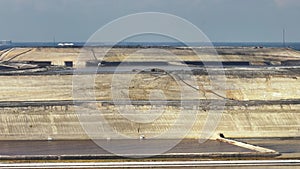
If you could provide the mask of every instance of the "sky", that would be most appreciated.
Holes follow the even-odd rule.
[[[78,41],[83,42],[87,40],[93,33],[106,24],[120,17],[131,14],[142,12],[160,12],[172,14],[178,16],[187,20],[202,30],[211,41],[216,42],[282,42],[282,30],[286,29],[286,40],[290,42],[300,42],[300,0],[0,0],[0,40],[9,40],[21,42],[52,42],[55,36],[56,41]]]

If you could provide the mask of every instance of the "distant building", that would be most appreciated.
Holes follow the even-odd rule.
[[[0,45],[8,45],[12,44],[12,41],[10,40],[0,40]]]
[[[57,46],[63,47],[67,47],[74,46],[74,43],[58,43]]]

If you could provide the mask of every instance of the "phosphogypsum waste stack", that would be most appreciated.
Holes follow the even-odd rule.
[[[177,54],[182,62],[165,61],[155,52],[157,48],[152,48],[143,53],[143,57],[139,57],[139,47],[124,48],[112,48],[103,60],[97,60],[97,54],[105,51],[107,47],[96,47],[88,49],[94,59],[80,60],[85,63],[85,69],[79,76],[89,76],[89,68],[99,66],[99,71],[95,72],[93,86],[95,98],[81,97],[74,98],[73,74],[77,65],[77,58],[82,49],[78,48],[15,48],[0,51],[0,85],[0,140],[46,140],[50,138],[56,140],[81,139],[90,139],[83,126],[90,121],[81,120],[96,118],[95,111],[78,115],[77,107],[88,108],[92,103],[102,114],[102,120],[115,131],[131,138],[150,138],[174,128],[166,138],[176,137],[181,130],[180,125],[176,126],[180,113],[188,114],[190,110],[197,110],[194,121],[187,133],[183,133],[186,138],[198,138],[211,114],[220,109],[222,113],[211,135],[211,139],[217,138],[221,132],[225,137],[237,138],[296,137],[300,137],[300,53],[291,49],[275,48],[226,47],[216,49],[219,55],[218,61],[222,63],[226,86],[219,85],[220,92],[210,89],[211,77],[218,78],[219,74],[208,75],[208,69],[214,69],[214,60],[210,53],[202,52],[201,61],[195,59],[194,54],[190,48],[162,47],[158,49]],[[129,120],[120,113],[121,108],[131,112],[137,112],[145,118],[154,118],[151,122],[142,122]],[[127,95],[130,101],[115,103],[112,87],[128,91]],[[179,67],[183,64],[187,65],[194,77],[193,82],[183,76],[178,77],[170,76],[170,72],[178,72],[183,75],[185,71]],[[124,67],[136,67],[147,64],[155,64],[152,69],[142,71],[133,69],[117,69],[132,52],[131,58],[126,60]],[[130,83],[125,87],[115,82],[122,77],[131,77]],[[187,89],[186,97],[183,101],[179,90],[182,86]],[[76,92],[85,91],[91,86],[82,85]],[[166,72],[161,68],[172,65],[176,68]],[[221,102],[225,105],[212,108],[211,104]],[[163,94],[164,101],[162,110],[160,98]],[[159,109],[159,115],[154,113]],[[159,90],[159,92],[150,92],[154,90]],[[119,77],[116,80],[116,73]],[[188,104],[183,105],[182,101]],[[149,97],[154,99],[149,101]],[[185,106],[184,111],[181,106]],[[201,48],[197,50],[205,50]]]

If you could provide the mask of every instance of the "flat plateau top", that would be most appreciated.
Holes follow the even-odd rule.
[[[162,47],[152,48],[116,48],[98,47],[90,48],[92,47],[84,48],[43,48],[34,47],[30,48],[17,48],[7,49],[0,51],[0,61],[29,61],[27,60],[36,61],[52,61],[55,63],[61,61],[71,61],[75,62],[79,56],[86,55],[91,59],[96,59],[110,61],[122,61],[130,56],[130,61],[145,61],[145,59],[149,61],[155,61],[162,60],[162,56],[176,56],[182,60],[189,61],[199,61],[199,56],[200,56],[202,61],[210,61],[214,60],[225,61],[273,61],[292,60],[296,60],[300,58],[300,52],[289,48],[266,48],[244,47],[229,47],[207,48],[203,47],[195,48],[166,48]],[[196,52],[199,55],[195,57]]]

